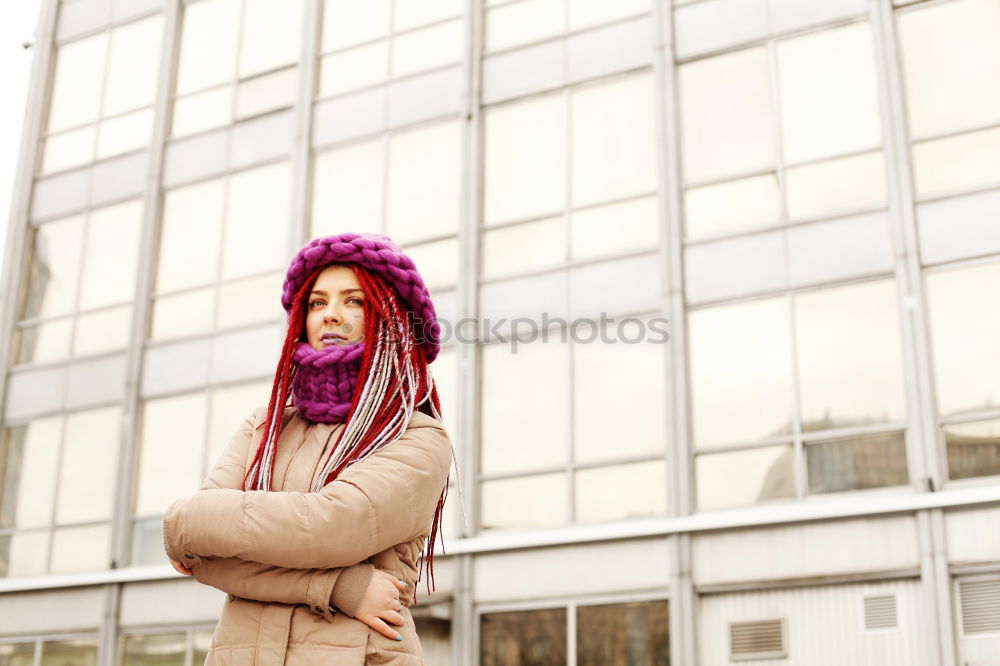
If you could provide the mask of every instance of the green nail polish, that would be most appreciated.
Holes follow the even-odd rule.
[[[395,637],[396,642],[397,641],[401,641],[403,640],[401,635],[399,634],[398,633]]]

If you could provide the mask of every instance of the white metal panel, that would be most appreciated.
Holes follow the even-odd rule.
[[[930,202],[917,206],[917,217],[920,239],[920,250],[923,263],[938,263],[973,256],[977,256],[1000,251],[1000,226],[997,222],[1000,217],[1000,190]]]
[[[952,563],[991,562],[1000,561],[1000,530],[995,529],[1000,522],[1000,507],[994,507],[946,512],[945,519],[948,561]]]
[[[67,375],[66,367],[54,367],[10,375],[6,394],[5,419],[20,419],[31,415],[55,410],[62,406]]]
[[[462,94],[462,83],[461,68],[456,66],[450,68],[397,81],[387,86],[387,123],[390,128],[404,125],[457,112],[461,110]]]
[[[142,376],[142,396],[146,397],[178,390],[203,386],[208,381],[211,344],[210,339],[201,339],[188,342],[153,347],[146,351]]]
[[[125,355],[121,354],[92,361],[76,363],[68,367],[68,384],[65,402],[65,406],[70,409],[84,407],[121,400],[124,392],[125,378]]]
[[[179,624],[192,624],[217,621],[226,597],[224,593],[212,587],[201,584],[192,579],[179,579],[125,584],[122,591],[120,614],[120,625],[124,627],[142,625]]]
[[[92,168],[92,177],[90,187],[90,199],[89,204],[94,205],[115,201],[134,195],[138,195],[143,193],[147,178],[147,169],[149,158],[147,152],[143,151],[120,158],[99,163]]]
[[[890,518],[852,520],[794,525],[762,529],[742,530],[696,535],[693,539],[693,577],[696,585],[848,574],[915,568],[919,566],[918,542],[915,521],[909,515]]]
[[[561,86],[564,82],[565,58],[565,43],[560,40],[485,58],[483,62],[483,103],[487,104]]]
[[[701,666],[726,666],[730,665],[727,636],[730,622],[783,619],[786,626],[787,658],[744,661],[739,663],[756,666],[842,666],[850,664],[876,664],[880,666],[932,666],[933,660],[922,646],[923,616],[919,606],[920,592],[919,581],[903,581],[705,595],[698,602],[698,641]],[[899,628],[894,630],[866,631],[864,627],[864,596],[896,594]]]
[[[685,287],[689,301],[698,302],[782,288],[787,285],[786,264],[786,245],[784,232],[779,231],[754,234],[704,243],[688,247],[685,251]]]
[[[670,557],[665,538],[525,550],[477,556],[474,567],[474,601],[480,602],[630,591],[665,587],[668,583]]]
[[[952,588],[955,599],[954,606],[956,610],[956,633],[958,640],[959,663],[965,666],[1000,666],[1000,632],[986,631],[976,631],[976,629],[992,629],[995,624],[996,615],[1000,610],[996,608],[996,575],[957,577]],[[979,627],[972,626],[977,620]],[[980,588],[984,583],[987,590]],[[978,591],[970,587],[980,587]]]
[[[654,53],[652,40],[653,32],[651,18],[642,17],[635,20],[612,25],[575,35],[567,40],[567,72],[570,83],[576,82],[599,76],[630,70],[650,64]]]
[[[212,339],[211,365],[210,378],[212,382],[222,382],[253,379],[272,375],[279,359],[284,333],[278,325],[268,325],[219,335]]]
[[[37,592],[12,593],[0,595],[0,635],[22,635],[34,633],[55,633],[94,630],[100,625],[103,612],[104,588],[99,586],[91,586],[57,590],[49,590]]]
[[[351,138],[377,132],[383,128],[386,102],[386,88],[381,87],[318,103],[315,107],[313,133],[313,146],[321,146]]]

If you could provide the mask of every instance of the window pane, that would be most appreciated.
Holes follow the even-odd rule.
[[[734,233],[759,227],[771,226],[779,223],[781,218],[777,180],[773,173],[689,190],[685,194],[684,210],[686,220],[685,231],[688,239]]]
[[[312,237],[345,232],[348,227],[355,232],[381,232],[384,158],[384,147],[382,141],[378,139],[319,154],[316,158],[314,174],[312,229]]]
[[[567,619],[565,607],[550,609],[483,614],[480,619],[481,641],[481,658],[483,666],[556,666],[567,663],[566,646]]]
[[[52,132],[95,121],[99,112],[101,85],[103,80],[108,40],[108,32],[74,42],[60,48],[57,53],[47,131]]]
[[[212,282],[217,277],[221,222],[223,216],[225,187],[223,180],[215,180],[171,191],[165,193],[156,289],[161,293]],[[197,238],[200,242],[192,243],[191,238]]]
[[[132,201],[93,211],[88,222],[80,300],[80,309],[88,309],[133,300],[139,247],[139,238],[142,225],[142,201]]]
[[[34,659],[35,645],[33,641],[28,643],[10,643],[0,644],[0,666],[34,666]]]
[[[163,24],[162,14],[132,23],[112,31],[108,67],[108,74],[104,92],[103,115],[108,116],[150,105],[154,102],[158,80]]]
[[[28,287],[25,299],[24,318],[45,317],[71,312],[75,305],[79,274],[80,251],[83,237],[83,216],[75,216],[41,225],[34,233],[34,242]]]
[[[577,471],[575,476],[576,522],[603,522],[662,514],[666,512],[666,463],[661,460]]]
[[[678,70],[681,105],[681,132],[684,181],[689,183],[771,167],[775,161],[768,52],[766,48],[760,47],[712,58],[681,66]]]
[[[78,640],[74,641],[45,642],[42,646],[41,666],[97,666],[97,655],[98,645],[96,640]]]
[[[665,395],[665,368],[662,345],[650,341],[655,332],[647,329],[649,321],[632,320],[642,328],[636,336],[633,326],[620,319],[616,325],[609,324],[599,333],[594,323],[585,328],[574,323],[571,333],[575,342],[573,350],[574,404],[574,461],[589,462],[603,459],[646,454],[663,454],[666,440]],[[606,414],[617,414],[616,419],[608,419]]]
[[[786,173],[786,184],[788,215],[791,220],[814,219],[886,206],[887,201],[885,168],[883,154],[878,152],[854,156],[788,169]]]
[[[192,664],[196,665],[203,664],[207,658],[207,654],[210,648],[214,630],[206,631],[195,631],[192,636],[193,650]]]
[[[907,484],[908,477],[904,436],[898,432],[846,439],[841,439],[805,444],[809,491],[812,494]]]
[[[224,328],[240,326],[271,320],[283,319],[283,313],[279,305],[282,292],[282,283],[284,276],[281,272],[224,284],[220,286],[216,316],[216,324],[218,328]]]
[[[898,14],[899,35],[911,132],[918,137],[936,134],[1000,121],[1000,86],[983,85],[983,81],[995,81],[1000,73],[1000,42],[997,38],[997,27],[1000,23],[1000,6],[993,0],[963,0],[944,3]]]
[[[162,518],[158,517],[144,520],[135,520],[132,525],[131,546],[129,558],[129,563],[133,565],[164,564],[166,558],[163,547],[162,524]]]
[[[222,278],[237,277],[284,265],[286,258],[290,209],[290,171],[287,162],[242,172],[231,177],[227,194],[227,205],[222,268]]]
[[[897,301],[894,281],[878,281],[803,294],[795,297],[797,348],[802,428],[807,431],[904,420],[905,404]]]
[[[404,0],[395,2],[394,29],[400,31],[462,14],[463,3],[459,0]]]
[[[769,499],[791,498],[795,496],[794,459],[793,447],[787,445],[709,455],[700,455],[695,458],[697,493],[697,505],[700,510],[716,509],[751,504]]]
[[[323,13],[323,40],[322,47],[324,52],[372,40],[385,35],[389,27],[389,0],[326,0]]]
[[[324,96],[338,94],[379,83],[387,77],[389,45],[387,40],[377,42],[334,54],[326,57],[321,61],[320,70],[319,95]]]
[[[153,123],[152,110],[146,109],[106,121],[101,124],[97,146],[97,158],[100,159],[138,149],[147,147],[150,141]]]
[[[70,344],[72,335],[72,319],[63,319],[39,325],[15,330],[15,363],[40,362],[63,358],[69,355]]]
[[[783,135],[783,150],[787,161],[796,162],[854,151],[881,145],[881,133],[871,28],[867,21],[848,26],[778,42],[777,49]]]
[[[944,436],[946,441],[949,478],[953,480],[982,476],[1000,475],[1000,419],[978,423],[944,426]]]
[[[562,96],[547,96],[543,98],[487,110],[485,121],[485,157],[484,209],[486,223],[496,223],[563,209],[566,203],[566,179],[565,106]]]
[[[217,463],[226,447],[245,419],[257,408],[266,404],[270,396],[271,382],[254,382],[254,383],[214,390],[211,395],[207,451],[206,453],[207,461],[206,473]]]
[[[1000,182],[1000,128],[985,130],[917,144],[913,147],[914,177],[918,196],[924,198],[983,188]]]
[[[702,447],[790,434],[792,426],[791,356],[786,304],[783,299],[769,299],[693,312],[688,315],[693,430],[695,446]]]
[[[172,120],[172,136],[180,136],[227,124],[231,121],[233,87],[226,86],[179,99],[175,102]]]
[[[458,230],[461,198],[461,128],[458,122],[446,122],[392,135],[389,140],[387,207],[387,233],[400,245],[424,238],[454,233]]]
[[[47,525],[51,522],[62,420],[59,416],[33,421],[25,425],[9,428],[5,431],[3,455],[0,459],[2,466],[0,493],[0,527],[27,527]]]
[[[187,640],[184,632],[175,634],[166,634],[131,636],[123,637],[122,660],[122,666],[184,666]]]
[[[624,666],[628,664],[640,664],[644,666],[670,666],[668,603],[665,599],[653,601],[595,606],[589,605],[577,607],[577,666]]]
[[[51,573],[68,573],[104,570],[109,568],[110,558],[110,528],[106,525],[58,529],[53,534]],[[65,666],[70,663],[61,658],[58,662],[52,661],[53,666]],[[47,663],[43,653],[43,664]]]
[[[660,232],[658,203],[654,196],[621,203],[590,208],[572,213],[571,222],[570,255],[573,260],[578,260],[634,251],[655,248],[659,241]]]
[[[38,576],[46,573],[50,535],[49,530],[40,532],[16,533],[0,537],[0,577]],[[4,664],[3,657],[0,655],[0,665]],[[29,659],[27,665],[33,664]],[[0,645],[0,651],[5,646]]]
[[[237,90],[236,113],[236,118],[243,118],[279,108],[293,104],[297,93],[298,77],[298,69],[293,68],[254,78],[239,85]]]
[[[483,530],[495,529],[543,527],[566,524],[569,515],[567,501],[566,474],[560,473],[483,482],[481,488],[482,503],[481,514],[481,526]]]
[[[567,461],[569,393],[567,384],[569,376],[569,345],[550,338],[548,342],[540,342],[518,345],[516,351],[501,343],[486,346],[483,350],[483,410],[481,472],[487,474],[537,468]],[[511,437],[511,414],[517,414],[519,436]],[[537,377],[547,377],[544,383],[537,381]]]
[[[117,474],[117,463],[121,424],[121,410],[118,406],[75,413],[66,416],[66,429],[61,463],[56,514],[56,523],[61,524],[90,521],[106,520],[111,517]]]
[[[244,0],[243,9],[242,32],[240,47],[239,76],[243,77],[295,62],[299,59],[303,26],[303,0],[287,0],[277,3],[272,0]]]
[[[444,240],[415,246],[408,246],[403,248],[405,253],[413,260],[434,297],[433,291],[437,288],[455,285],[458,279],[459,251],[458,238]],[[439,318],[443,314],[438,312]]]
[[[402,76],[459,61],[462,57],[463,38],[462,21],[456,20],[395,37],[392,50],[392,76]]]
[[[119,307],[79,316],[76,323],[76,329],[73,345],[73,355],[95,354],[118,349],[124,349],[127,345],[131,329],[132,307]]]
[[[495,51],[531,42],[561,33],[564,28],[564,9],[562,0],[524,0],[489,10],[486,15],[485,26],[485,45],[487,51]]]
[[[566,259],[566,240],[565,221],[563,217],[559,217],[487,231],[483,235],[483,276],[489,277],[530,271],[562,264]]]
[[[232,28],[240,24],[240,0],[205,0],[188,6],[184,10],[183,26],[178,69],[176,94],[182,94],[232,80],[235,73],[237,43],[239,38],[239,31]]]
[[[141,430],[141,447],[136,492],[135,515],[148,516],[163,512],[172,501],[196,490],[202,479],[201,463],[207,414],[207,400],[204,393],[148,401],[144,406]]]
[[[95,126],[92,125],[51,136],[45,140],[44,146],[42,173],[50,173],[87,163],[93,159],[96,130]]]
[[[1000,262],[987,265],[932,273],[926,277],[931,339],[938,405],[942,417],[975,410],[1000,408],[1000,354],[996,354],[996,342],[1000,337],[1000,311],[985,304],[994,302],[1000,290]]]
[[[153,305],[152,325],[150,334],[152,339],[159,340],[211,332],[215,315],[215,289],[204,289],[177,295],[157,298]]]
[[[574,205],[583,205],[653,190],[656,186],[655,128],[652,77],[648,73],[598,86],[590,86],[571,92],[572,158],[572,199]]]

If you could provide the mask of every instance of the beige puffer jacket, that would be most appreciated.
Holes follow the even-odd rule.
[[[196,579],[228,593],[205,666],[347,666],[377,664],[412,666],[424,663],[409,607],[414,599],[418,560],[452,461],[452,446],[440,422],[417,411],[403,436],[347,469],[318,493],[308,492],[326,454],[344,425],[304,421],[293,408],[286,408],[274,463],[271,492],[238,490],[260,443],[266,409],[258,409],[244,422],[198,492],[171,505],[164,516],[164,542],[169,555],[192,569]],[[375,567],[391,571],[407,583],[407,593],[401,593],[403,626],[389,625],[402,635],[403,641],[392,641],[351,616]]]

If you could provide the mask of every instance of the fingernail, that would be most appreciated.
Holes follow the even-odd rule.
[[[399,581],[405,588],[407,585],[407,584],[405,580],[400,579]]]
[[[395,637],[396,642],[397,641],[401,641],[403,640],[401,635],[397,633]]]

